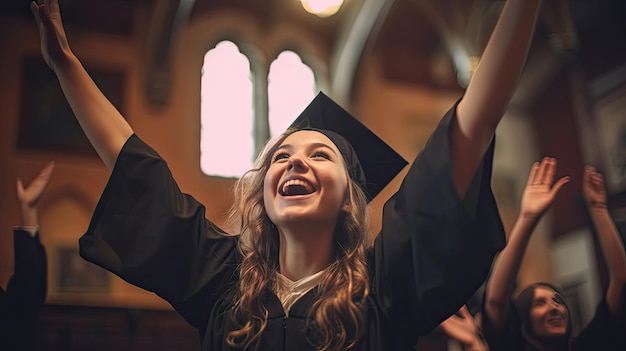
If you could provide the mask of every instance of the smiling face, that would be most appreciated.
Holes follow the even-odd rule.
[[[271,156],[271,163],[264,179],[264,204],[268,216],[275,225],[279,226],[297,221],[334,226],[341,211],[347,209],[347,195],[348,177],[344,160],[340,152],[330,139],[320,132],[308,130],[302,130],[289,135]]]
[[[534,295],[531,303],[529,316],[530,320],[531,331],[535,337],[539,339],[559,337],[565,335],[567,331],[568,315],[568,311],[564,303],[563,297],[553,290],[546,287],[539,286],[534,289]]]

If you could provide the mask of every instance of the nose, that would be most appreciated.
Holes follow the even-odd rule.
[[[305,170],[309,167],[308,166],[304,159],[300,156],[296,154],[295,154],[290,157],[289,156],[288,165],[288,170],[295,170],[300,171]]]

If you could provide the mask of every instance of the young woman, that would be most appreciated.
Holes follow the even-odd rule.
[[[491,351],[540,350],[626,350],[626,314],[624,307],[626,288],[626,252],[607,209],[603,177],[591,166],[585,167],[583,178],[583,193],[609,273],[609,285],[594,317],[577,336],[572,335],[570,312],[562,293],[552,284],[541,282],[525,287],[513,300],[511,294],[530,236],[539,220],[553,202],[556,193],[569,179],[565,177],[554,182],[556,159],[547,158],[533,165],[522,199],[521,212],[511,233],[509,241],[497,260],[486,288],[483,318],[484,334]]]
[[[399,190],[385,205],[382,229],[373,245],[368,245],[366,208],[372,173],[381,168],[364,165],[380,155],[356,147],[348,129],[319,122],[342,114],[345,123],[357,121],[322,94],[318,95],[297,123],[259,156],[255,167],[238,182],[233,214],[239,225],[230,235],[205,218],[204,207],[187,194],[181,193],[164,160],[138,137],[128,123],[97,88],[67,43],[57,1],[48,0],[30,5],[40,31],[43,57],[56,75],[71,106],[89,140],[112,173],[86,234],[80,239],[81,256],[166,299],[188,322],[199,330],[203,350],[407,350],[462,305],[485,279],[495,252],[504,245],[503,230],[490,188],[494,131],[512,95],[524,64],[537,16],[539,0],[508,0],[474,77],[462,99],[448,112],[412,166]]]

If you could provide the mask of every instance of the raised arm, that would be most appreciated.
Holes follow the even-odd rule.
[[[606,301],[610,311],[614,315],[618,314],[622,309],[624,305],[623,297],[626,286],[626,254],[623,243],[619,236],[613,220],[610,215],[607,208],[607,201],[604,178],[593,166],[586,166],[583,175],[583,194],[601,249],[609,274],[609,284],[606,293]]]
[[[554,183],[555,174],[557,163],[554,158],[545,158],[540,162],[534,162],[522,196],[520,213],[509,237],[508,243],[496,260],[491,276],[486,286],[486,295],[484,307],[485,314],[483,318],[488,318],[493,326],[498,329],[503,328],[508,316],[512,289],[520,268],[530,237],[538,222],[553,202],[560,188],[569,181],[569,177],[563,177]]]
[[[127,139],[132,135],[133,131],[130,126],[121,114],[101,92],[70,48],[63,26],[59,8],[58,0],[40,0],[36,2],[31,2],[31,10],[35,18],[40,33],[42,54],[49,67],[55,72],[65,96],[84,132],[99,155],[110,170],[113,166],[120,151]]]
[[[14,227],[14,272],[7,287],[7,299],[9,307],[9,320],[15,340],[29,336],[38,308],[45,303],[47,280],[47,266],[45,248],[41,245],[38,235],[38,224],[37,205],[49,182],[55,164],[50,162],[42,169],[34,180],[25,187],[19,177],[16,182],[17,198],[20,204],[22,213],[21,226]]]
[[[452,129],[452,158],[454,181],[460,196],[464,197],[472,177],[493,137],[495,130],[511,99],[524,66],[532,38],[541,0],[507,0],[483,53],[478,66],[457,109],[457,120]]]

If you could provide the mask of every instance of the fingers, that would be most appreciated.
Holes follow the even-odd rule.
[[[472,317],[468,310],[467,305],[463,305],[459,310],[459,314],[460,313],[462,317],[467,319]]]
[[[39,5],[34,1],[32,1],[30,5],[30,9],[35,19],[37,26],[39,27],[41,23],[41,20],[39,14]]]
[[[29,188],[34,185],[37,185],[40,189],[41,187],[41,192],[44,190],[50,180],[51,174],[54,168],[54,162],[51,161],[40,171],[36,179],[28,186]]]
[[[40,171],[35,179],[30,183],[25,188],[22,181],[19,177],[16,183],[18,199],[25,205],[32,206],[36,204],[39,198],[45,190],[48,184],[51,177],[52,172],[54,168],[55,164],[51,161],[42,169]]]
[[[556,166],[556,159],[548,157],[544,157],[540,162],[534,162],[531,169],[531,173],[527,182],[527,185],[551,185],[554,177]]]
[[[595,188],[601,187],[602,186],[604,182],[604,178],[602,174],[598,173],[595,168],[595,167],[588,165],[586,165],[584,170],[583,179],[585,183]]]
[[[36,182],[39,182],[39,185],[41,188],[40,194],[44,191],[48,184],[51,177],[51,175],[55,165],[54,162],[51,161],[42,169],[38,175]]]
[[[539,162],[534,162],[531,171],[531,173],[528,180],[527,185],[546,185],[545,180],[547,171],[550,166],[549,158],[545,157]]]
[[[18,197],[21,198],[23,193],[25,192],[25,191],[22,180],[19,178],[17,178],[16,185]]]
[[[58,1],[53,1],[51,2],[39,0],[36,2],[32,1],[30,5],[30,9],[34,16],[37,24],[39,27],[43,21],[47,25],[52,24],[51,15],[58,16],[60,12],[59,9]]]
[[[604,176],[595,169],[595,167],[586,164],[583,175],[583,185],[582,189],[584,198],[588,204],[594,207],[606,207],[606,203],[607,201],[606,196],[605,181]]]
[[[541,185],[556,188],[557,191],[563,185],[570,181],[568,176],[564,177],[560,179],[555,183],[553,184],[556,173],[557,163],[557,159],[550,157],[544,157],[541,162],[535,162],[532,167],[531,173],[527,182],[527,185],[534,185],[536,186]]]
[[[556,159],[549,157],[544,157],[541,162],[537,177],[535,180],[535,185],[546,185],[551,186],[554,179],[554,176],[556,172]]]
[[[46,4],[39,6],[39,17],[41,21],[45,26],[47,30],[51,30],[54,26],[52,19],[53,11],[52,13],[52,8],[48,7]]]
[[[58,0],[52,0],[48,1],[49,5],[48,5],[50,9],[50,12],[54,14],[58,14],[60,12],[59,7]]]
[[[551,190],[552,195],[554,196],[559,191],[562,186],[566,184],[570,181],[570,177],[569,176],[565,176],[561,178],[560,178],[553,186]]]
[[[536,177],[540,167],[540,163],[538,162],[534,162],[531,168],[531,170],[527,180],[527,186],[532,185],[534,184],[535,180]]]
[[[544,173],[543,175],[544,177],[541,183],[550,186],[554,182],[557,164],[557,163],[555,158],[545,158],[544,160],[546,164],[546,168]]]
[[[585,165],[585,170],[584,174],[585,178],[595,184],[603,184],[604,182],[604,176],[596,170],[594,166],[587,165],[586,167]]]
[[[549,157],[544,157],[541,162],[540,167],[538,171],[537,177],[535,181],[534,185],[545,185],[546,183],[547,174],[549,173],[549,169],[552,164]]]
[[[50,176],[55,166],[55,162],[51,161],[40,171],[39,176],[40,178],[44,178],[49,179]]]
[[[36,22],[38,28],[41,28],[42,24],[45,24],[46,29],[51,28],[52,22],[50,16],[49,8],[45,2],[40,0],[39,2],[32,1],[30,5],[31,12],[32,12]]]

